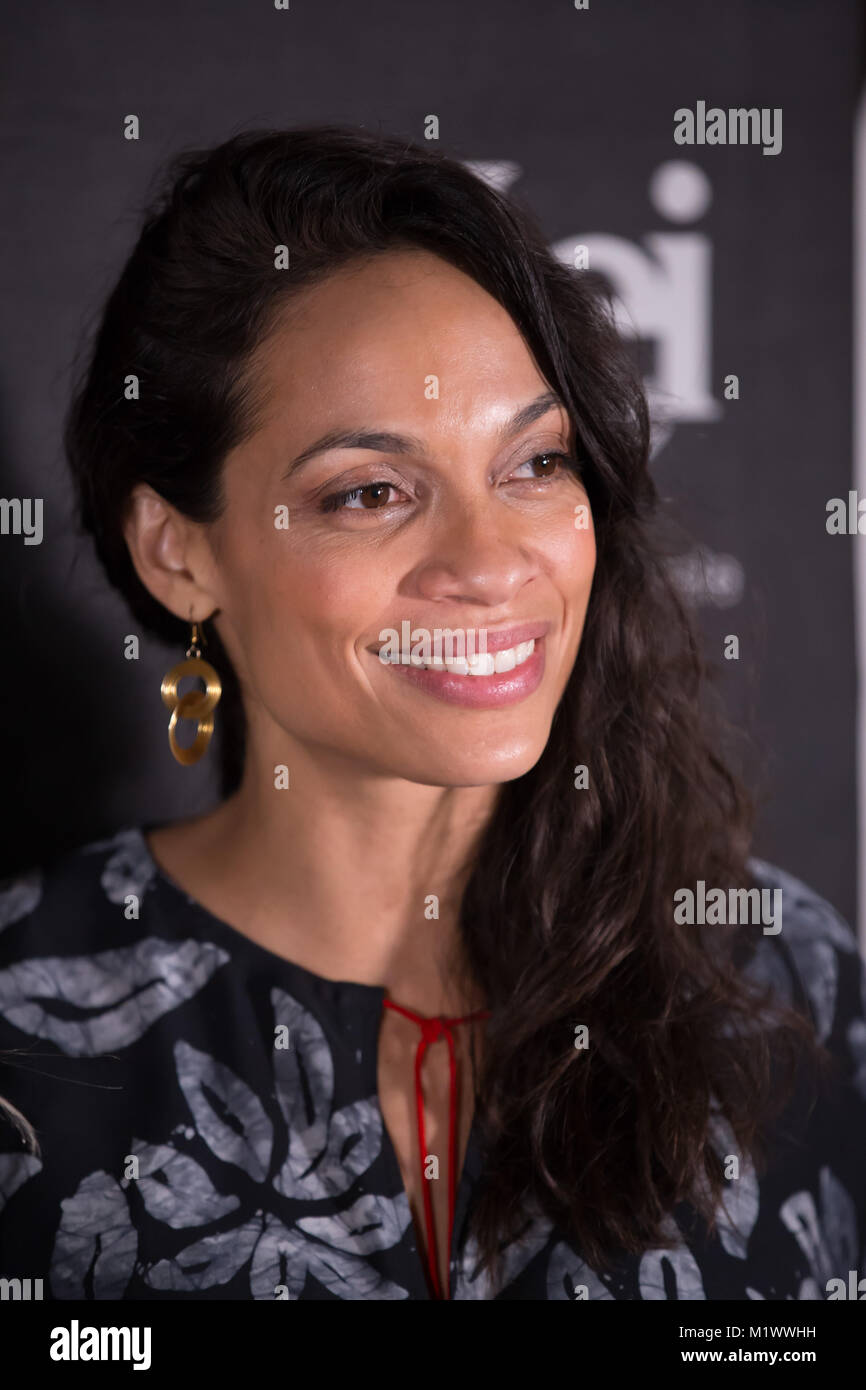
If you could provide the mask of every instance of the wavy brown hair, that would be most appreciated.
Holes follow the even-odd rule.
[[[701,879],[718,888],[754,886],[748,863],[753,804],[727,760],[727,732],[720,713],[703,695],[705,670],[688,614],[672,582],[652,524],[659,500],[649,470],[649,413],[637,365],[615,328],[610,296],[601,279],[556,260],[526,206],[493,190],[458,160],[396,138],[322,124],[301,129],[241,132],[218,147],[177,155],[152,191],[140,235],[105,306],[70,409],[65,438],[82,517],[110,579],[148,630],[177,645],[187,629],[141,586],[123,538],[122,521],[133,486],[143,481],[196,522],[213,521],[222,510],[221,465],[226,453],[255,429],[258,410],[252,357],[293,297],[352,259],[412,245],[435,253],[472,277],[506,309],[568,412],[596,530],[597,562],[582,643],[544,752],[530,772],[504,785],[472,866],[459,918],[463,965],[484,988],[492,1014],[475,1088],[486,1162],[471,1220],[484,1265],[499,1279],[501,1244],[520,1229],[533,1205],[560,1223],[586,1259],[599,1268],[618,1254],[671,1244],[668,1216],[680,1202],[690,1202],[712,1228],[724,1178],[712,1135],[716,1115],[727,1121],[743,1154],[762,1164],[770,1124],[799,1075],[801,1058],[827,1062],[804,1015],[771,1003],[741,972],[751,946],[741,930],[683,927],[673,921],[674,892]],[[221,756],[224,794],[238,787],[244,759],[244,705],[226,652],[214,631],[208,653],[224,680]],[[140,400],[124,399],[124,376],[140,379]],[[589,1026],[589,1049],[574,1047],[575,1025]],[[289,248],[289,269],[274,270],[275,246]],[[589,787],[577,790],[573,772],[584,763]]]

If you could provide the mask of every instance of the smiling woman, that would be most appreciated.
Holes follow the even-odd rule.
[[[646,397],[600,284],[553,259],[531,217],[446,156],[395,139],[325,126],[245,134],[174,161],[106,307],[70,411],[65,440],[85,526],[112,581],[144,627],[173,645],[162,693],[173,713],[165,756],[192,762],[216,740],[224,795],[208,814],[162,826],[131,825],[5,887],[0,906],[0,1042],[9,1119],[0,1176],[0,1268],[5,1277],[48,1277],[55,1298],[819,1298],[863,1258],[866,1205],[863,969],[850,928],[800,882],[750,856],[751,805],[723,755],[725,730],[701,696],[703,670],[689,621],[653,542]],[[782,930],[770,936],[749,920],[686,924],[676,904],[695,882],[738,901],[757,889],[780,894]],[[183,669],[204,677],[208,695],[177,691]],[[176,731],[191,719],[199,730],[191,751]],[[27,1069],[34,1041],[53,1068]]]

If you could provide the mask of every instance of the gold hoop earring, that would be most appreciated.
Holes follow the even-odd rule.
[[[172,712],[168,728],[169,745],[176,760],[183,765],[190,765],[198,761],[209,745],[214,729],[213,711],[222,693],[221,681],[214,667],[202,659],[198,644],[199,636],[198,624],[193,621],[190,645],[186,652],[186,659],[178,663],[167,672],[161,684],[161,696],[164,703]],[[197,723],[195,740],[188,748],[181,747],[176,741],[176,725],[179,718],[195,719]],[[191,690],[178,697],[177,691],[178,681],[188,675],[197,676],[205,682],[206,690]],[[206,640],[202,632],[202,641]]]

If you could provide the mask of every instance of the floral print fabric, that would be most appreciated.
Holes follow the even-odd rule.
[[[378,1033],[385,990],[323,979],[255,944],[196,904],[157,868],[140,828],[126,829],[0,887],[0,1092],[35,1126],[42,1153],[27,1154],[13,1125],[0,1118],[0,1278],[41,1278],[53,1299],[430,1299],[430,1293],[397,1161],[376,1096]],[[459,1182],[452,1249],[451,1299],[825,1299],[830,1280],[866,1276],[866,976],[853,932],[829,905],[781,869],[753,859],[760,883],[783,889],[783,931],[763,936],[747,971],[814,1017],[820,1036],[841,1063],[841,1082],[807,1117],[794,1102],[767,1174],[760,1181],[748,1164],[727,1184],[717,1232],[710,1240],[688,1207],[668,1217],[678,1246],[623,1258],[612,1271],[594,1272],[548,1219],[532,1211],[505,1252],[503,1277],[493,1288],[466,1227],[482,1165],[474,1126]],[[733,1152],[733,1136],[718,1124],[723,1153]]]

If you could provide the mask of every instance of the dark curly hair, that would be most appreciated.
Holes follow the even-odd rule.
[[[597,565],[580,649],[541,758],[531,770],[501,787],[462,898],[459,939],[466,967],[484,988],[492,1013],[475,1091],[486,1162],[471,1220],[483,1263],[498,1279],[501,1242],[516,1234],[530,1206],[563,1224],[585,1258],[599,1268],[621,1253],[672,1244],[667,1215],[689,1201],[712,1229],[724,1171],[712,1139],[716,1117],[729,1123],[741,1151],[762,1165],[770,1123],[800,1074],[799,1058],[828,1063],[804,1014],[778,1006],[742,973],[754,940],[740,930],[678,926],[672,909],[676,889],[701,879],[723,889],[756,886],[747,864],[755,808],[730,762],[727,725],[711,699],[690,615],[676,591],[652,524],[659,499],[649,469],[650,423],[638,365],[616,330],[610,294],[600,279],[555,259],[527,207],[491,188],[454,157],[397,138],[323,124],[290,130],[246,131],[211,149],[181,153],[164,171],[138,238],[104,310],[71,406],[64,437],[84,523],[109,576],[146,628],[175,644],[185,639],[187,627],[150,596],[133,568],[121,528],[132,487],[144,481],[188,517],[207,523],[222,511],[221,464],[228,451],[254,430],[259,406],[250,362],[292,297],[352,259],[406,247],[426,248],[472,277],[507,310],[569,415],[596,531]],[[239,785],[244,759],[244,706],[227,654],[214,631],[208,653],[223,678],[221,765],[226,796]],[[137,403],[123,398],[127,372],[142,382]],[[589,1049],[573,1046],[578,1023],[589,1026]],[[589,768],[589,787],[576,791],[573,768]],[[273,267],[278,244],[289,248],[289,269]]]

